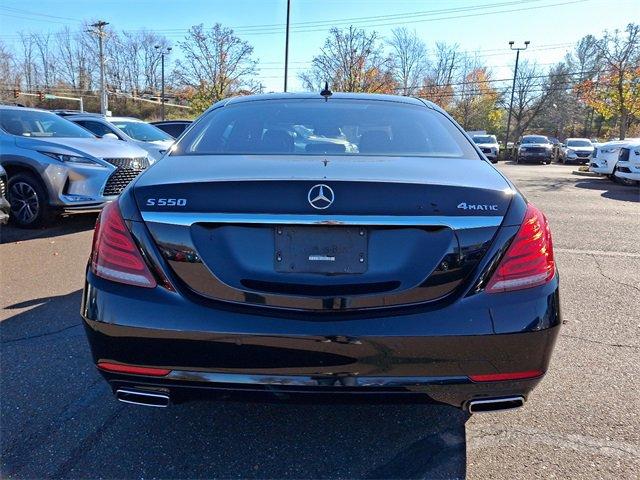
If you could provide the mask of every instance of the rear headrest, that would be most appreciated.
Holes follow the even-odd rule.
[[[294,138],[289,132],[282,130],[275,130],[271,129],[264,132],[262,138],[261,149],[268,153],[290,153],[294,151]]]
[[[3,122],[2,126],[8,133],[21,136],[25,130],[23,125],[21,121],[14,119],[10,119],[10,120]]]
[[[372,130],[363,133],[360,138],[359,147],[359,153],[378,153],[391,151],[391,140],[389,135],[387,132],[380,130]]]
[[[305,146],[305,151],[309,153],[328,154],[338,154],[346,152],[346,148],[344,144],[338,143],[324,142],[319,143],[310,143]]]

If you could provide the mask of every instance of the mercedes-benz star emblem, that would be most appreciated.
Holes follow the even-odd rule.
[[[328,208],[334,201],[334,193],[332,189],[328,186],[324,184],[319,184],[312,187],[309,191],[308,196],[308,200],[311,206],[316,209],[321,210]]]

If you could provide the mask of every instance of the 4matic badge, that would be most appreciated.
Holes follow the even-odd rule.
[[[494,204],[486,205],[488,204],[470,204],[463,202],[457,205],[458,209],[468,210],[485,211],[498,211],[498,205]]]

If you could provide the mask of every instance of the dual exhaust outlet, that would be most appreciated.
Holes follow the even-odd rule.
[[[510,410],[522,407],[525,402],[524,396],[514,396],[512,397],[495,398],[474,400],[468,402],[467,407],[469,413],[483,413]]]
[[[118,400],[124,403],[153,407],[165,408],[169,406],[170,402],[170,398],[169,395],[161,392],[154,392],[141,390],[125,389],[117,389],[115,395]]]
[[[167,408],[170,403],[170,397],[168,393],[156,392],[121,388],[116,391],[116,399],[124,403],[152,407]],[[516,409],[524,405],[525,401],[523,396],[510,397],[487,399],[471,400],[467,405],[468,413],[479,413],[492,412]]]

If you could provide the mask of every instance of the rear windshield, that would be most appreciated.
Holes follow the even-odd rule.
[[[123,120],[112,120],[111,123],[119,129],[135,140],[151,142],[154,141],[173,140],[173,138],[165,132],[153,125],[142,122]]]
[[[443,115],[426,107],[386,101],[376,101],[333,99],[321,99],[259,100],[234,104],[213,110],[206,115],[179,141],[172,155],[184,155],[199,154],[204,155],[227,154],[269,155],[386,155],[468,158],[480,158],[469,142],[450,120]]]
[[[588,140],[568,140],[567,142],[567,146],[574,147],[591,147],[592,143]]]
[[[523,137],[522,142],[523,144],[532,143],[541,143],[545,144],[550,142],[548,138],[544,136],[530,136],[526,137]]]
[[[477,144],[492,144],[497,143],[497,140],[495,136],[491,135],[477,135],[472,137],[472,140]]]

